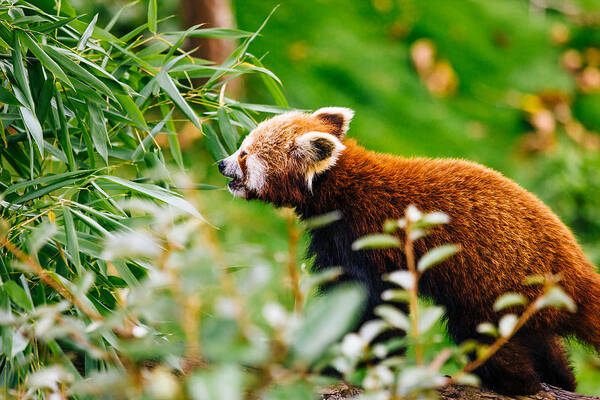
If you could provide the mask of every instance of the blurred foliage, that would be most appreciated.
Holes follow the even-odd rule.
[[[187,120],[209,140],[209,149],[216,159],[232,151],[238,139],[238,129],[249,130],[255,126],[256,110],[279,110],[265,105],[240,103],[223,95],[228,79],[248,73],[263,73],[274,95],[278,95],[277,78],[246,52],[256,33],[227,29],[205,29],[194,27],[185,31],[158,31],[162,24],[155,0],[148,4],[144,23],[117,37],[110,32],[120,15],[118,11],[102,29],[95,15],[82,20],[68,1],[0,1],[0,177],[2,225],[0,263],[1,350],[0,363],[3,395],[20,393],[26,380],[30,392],[59,391],[57,384],[35,386],[32,373],[56,360],[73,376],[103,369],[103,362],[116,359],[117,338],[136,334],[118,318],[122,297],[121,289],[138,287],[152,268],[142,260],[128,261],[136,255],[154,256],[159,250],[159,243],[148,233],[134,230],[148,222],[142,213],[128,212],[120,204],[123,199],[149,198],[163,204],[161,211],[168,217],[171,208],[203,220],[196,208],[178,193],[176,188],[215,189],[176,178],[184,167],[176,125]],[[188,36],[242,38],[240,47],[220,67],[191,56],[178,48]],[[95,324],[109,319],[107,330],[96,330]],[[204,78],[202,86],[192,87],[191,79]],[[49,376],[61,380],[65,375],[52,370]],[[91,338],[83,337],[86,327],[95,332]],[[108,249],[101,245],[107,239]]]

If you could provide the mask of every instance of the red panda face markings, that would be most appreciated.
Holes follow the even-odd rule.
[[[300,186],[296,189],[312,188],[312,178],[333,166],[345,147],[341,142],[353,115],[353,111],[345,108],[328,107],[319,110],[312,114],[297,112],[290,112],[276,116],[262,122],[244,139],[238,151],[221,161],[223,167],[221,171],[224,175],[233,179],[228,186],[231,193],[237,197],[250,198],[263,197],[278,190],[289,193],[293,190],[292,186]],[[288,185],[286,189],[281,188]]]

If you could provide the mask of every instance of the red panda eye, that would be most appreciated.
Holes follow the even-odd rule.
[[[247,155],[248,155],[246,151],[245,150],[241,152],[240,151],[239,158],[239,159],[243,159],[247,157]]]

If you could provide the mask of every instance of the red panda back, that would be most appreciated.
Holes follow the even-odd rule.
[[[351,236],[346,243],[366,234],[381,231],[385,219],[401,217],[408,204],[413,204],[423,211],[441,211],[449,215],[451,223],[437,229],[430,237],[416,243],[417,255],[432,247],[447,243],[459,243],[462,251],[447,262],[437,267],[426,276],[423,292],[448,306],[465,310],[477,319],[496,320],[497,316],[491,307],[496,298],[509,291],[524,293],[530,300],[539,295],[540,287],[524,285],[524,280],[528,275],[563,274],[562,288],[584,309],[589,302],[600,304],[599,288],[586,292],[597,276],[570,231],[549,208],[535,196],[499,173],[476,163],[455,159],[404,158],[367,151],[351,140],[346,140],[346,149],[335,166],[317,179],[312,193],[306,194],[306,203],[299,207],[300,213],[318,214],[334,210],[341,210],[347,223],[346,234]],[[568,313],[548,310],[531,324],[563,330],[570,320]],[[404,266],[403,253],[391,250],[372,256],[374,265],[387,270]]]

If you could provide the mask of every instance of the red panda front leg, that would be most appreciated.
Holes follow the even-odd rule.
[[[479,368],[473,372],[479,376],[484,386],[498,393],[509,395],[523,395],[536,393],[542,388],[536,369],[535,362],[530,350],[529,343],[522,334],[517,334]],[[449,311],[448,316],[448,332],[457,345],[469,339],[475,339],[481,342],[489,342],[490,338],[476,333],[477,324],[464,323],[469,320],[476,321],[466,316],[461,316]]]
[[[567,355],[560,337],[552,334],[546,334],[539,336],[532,336],[529,340],[529,347],[535,363],[536,370],[542,382],[555,386],[568,391],[575,391],[576,387],[576,381],[568,361]]]
[[[498,393],[509,395],[525,395],[534,394],[541,390],[541,384],[537,373],[536,372],[534,360],[530,353],[530,349],[527,341],[518,336],[513,338],[479,368],[473,372],[480,377],[483,385],[484,386]]]

